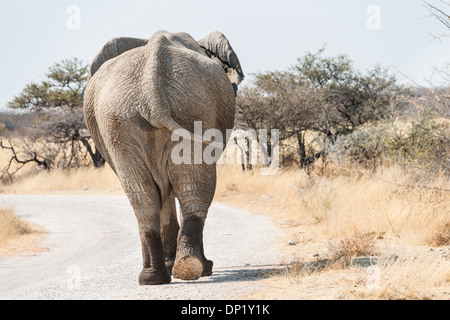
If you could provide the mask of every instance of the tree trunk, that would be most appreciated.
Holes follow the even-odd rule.
[[[252,170],[251,155],[252,150],[251,149],[251,141],[246,136],[245,140],[246,148],[245,152],[246,156],[246,167],[247,171],[251,171]]]
[[[299,131],[298,133],[297,131],[298,150],[298,152],[300,160],[300,166],[303,168],[305,164],[306,155],[305,140],[305,136],[304,138],[305,133],[301,131]]]
[[[96,147],[95,148],[95,152],[93,152],[92,148],[87,139],[85,138],[81,138],[82,143],[83,143],[92,159],[94,166],[94,167],[98,168],[103,167],[106,161],[105,160]]]
[[[106,161],[105,160],[98,150],[99,149],[95,148],[95,153],[92,153],[91,155],[93,162],[93,163],[96,168],[103,167]]]
[[[235,145],[239,148],[240,153],[240,157],[242,169],[243,172],[245,172],[245,164],[244,155],[245,153],[244,149],[240,146],[236,137],[234,137],[234,141]]]

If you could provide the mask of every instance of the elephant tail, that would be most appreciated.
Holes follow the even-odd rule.
[[[219,143],[205,138],[197,134],[193,133],[192,133],[186,129],[182,128],[172,117],[170,117],[161,122],[163,125],[165,127],[170,131],[177,136],[182,138],[187,139],[193,142],[199,142],[203,144],[210,145],[217,148],[223,149],[224,147],[223,143]]]
[[[145,116],[141,112],[141,116],[145,119],[150,123],[155,125],[155,120],[161,126],[156,127],[164,127],[170,131],[173,135],[187,139],[193,142],[199,142],[203,144],[210,145],[217,148],[223,149],[224,147],[223,143],[216,142],[205,138],[197,134],[191,132],[184,128],[179,124],[169,115],[164,115],[159,117],[159,118],[152,121]]]

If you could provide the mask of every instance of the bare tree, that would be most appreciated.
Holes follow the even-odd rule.
[[[29,163],[34,163],[40,166],[46,170],[50,170],[52,160],[44,157],[40,155],[37,151],[31,150],[27,148],[23,148],[19,151],[12,143],[11,139],[8,139],[8,145],[4,144],[2,140],[0,140],[0,148],[3,150],[7,150],[11,152],[11,156],[8,162],[1,172],[0,176],[0,180],[7,181],[11,181],[13,175],[19,171],[22,167]]]
[[[10,151],[16,151],[21,147],[25,148],[23,152],[29,155],[29,163],[42,157],[47,159],[47,170],[55,167],[64,168],[73,168],[88,163],[89,158],[96,168],[103,166],[105,161],[99,152],[90,142],[91,140],[85,124],[82,109],[84,92],[88,77],[88,65],[77,59],[73,58],[56,63],[50,67],[46,75],[47,79],[39,83],[31,83],[26,86],[19,95],[15,96],[13,100],[8,103],[8,108],[26,110],[18,116],[33,116],[33,122],[18,132],[22,142],[19,146],[10,141]],[[17,158],[13,152],[11,155],[13,160],[17,162]],[[23,143],[25,138],[34,143]],[[37,159],[31,155],[38,155]],[[46,148],[41,147],[44,144]]]
[[[443,7],[439,7],[426,1],[424,1],[426,7],[430,13],[432,17],[434,17],[438,21],[448,30],[450,30],[450,15],[446,12],[450,12],[450,2],[441,0],[439,4]],[[444,33],[444,34],[434,37],[437,38],[446,37],[450,36],[450,33]]]

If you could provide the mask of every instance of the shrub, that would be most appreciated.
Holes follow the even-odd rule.
[[[424,118],[422,120],[403,124],[391,122],[386,122],[376,125],[359,127],[350,134],[339,136],[335,143],[327,147],[328,158],[344,168],[354,165],[358,165],[368,169],[376,170],[386,160],[400,165],[406,169],[418,169],[423,172],[435,174],[441,172],[446,176],[450,176],[450,123],[445,120]]]
[[[329,159],[345,169],[345,168],[356,165],[375,170],[380,165],[383,163],[383,159],[386,147],[389,143],[388,141],[392,133],[386,123],[378,126],[361,126],[349,134],[339,136],[334,143],[329,144],[327,147],[327,154]]]
[[[385,147],[385,154],[386,156],[404,167],[410,167],[419,169],[428,173],[442,172],[449,177],[450,173],[450,124],[446,121],[442,121],[425,119],[413,124],[405,135],[396,134],[391,136],[393,137]]]

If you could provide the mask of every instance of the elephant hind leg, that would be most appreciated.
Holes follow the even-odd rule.
[[[179,227],[176,208],[175,199],[170,198],[164,201],[161,213],[161,229],[162,241],[165,258],[166,265],[170,273],[172,272],[173,265],[175,261],[177,246],[177,238],[179,230]]]
[[[156,183],[150,173],[146,168],[144,161],[137,156],[131,162],[129,154],[134,154],[129,152],[125,161],[115,161],[115,167],[119,178],[137,218],[142,247],[143,269],[139,277],[139,283],[142,285],[152,285],[168,283],[171,281],[171,276],[166,266],[163,244],[161,233],[161,222],[160,216],[162,208],[159,189]]]
[[[203,233],[204,225],[208,210],[213,198],[214,194],[216,179],[215,170],[214,166],[205,164],[197,165],[184,164],[183,166],[179,165],[171,164],[169,175],[176,194],[179,200],[183,219],[178,238],[178,245],[176,258],[172,273],[174,277],[184,280],[196,280],[202,276],[206,276],[212,274],[212,270],[213,262],[207,259],[204,254],[203,241]]]
[[[212,274],[213,262],[204,256],[203,247],[203,236],[204,219],[193,219],[189,218],[183,220],[183,221],[178,240],[178,250],[177,255],[173,269],[173,277],[185,280],[196,280],[203,276],[208,276]]]

